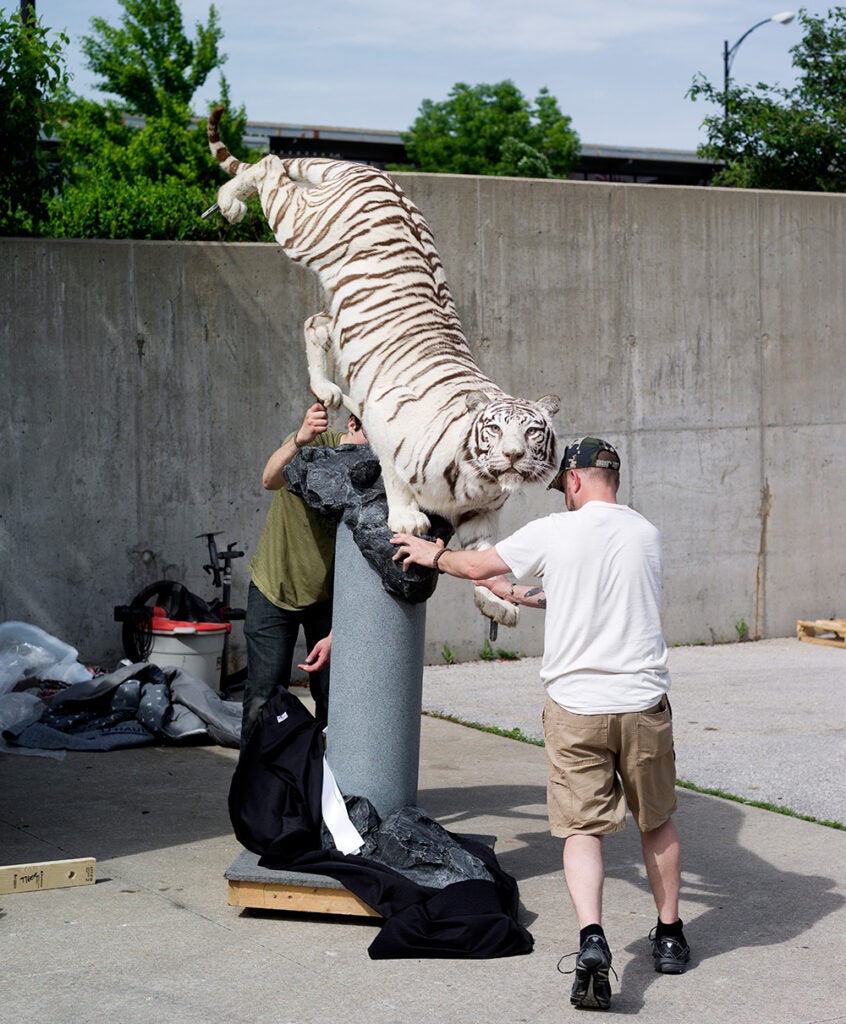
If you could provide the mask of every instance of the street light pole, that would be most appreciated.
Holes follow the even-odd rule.
[[[794,12],[785,11],[762,20],[752,26],[729,48],[728,39],[724,41],[723,61],[724,65],[724,89],[723,93],[724,111],[724,125],[728,120],[728,97],[731,65],[738,49],[745,39],[755,30],[762,26],[771,22],[785,25],[791,22],[795,16]]]

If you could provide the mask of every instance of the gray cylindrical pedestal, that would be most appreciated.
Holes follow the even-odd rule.
[[[386,593],[378,576],[361,553],[348,526],[338,526],[336,545],[330,692],[326,756],[342,794],[368,797],[381,817],[410,804],[415,804],[417,799],[426,603],[412,604]]]

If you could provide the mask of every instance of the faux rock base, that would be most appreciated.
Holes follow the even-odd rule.
[[[299,496],[315,511],[336,523],[343,521],[351,531],[356,544],[369,564],[379,576],[383,587],[389,593],[413,604],[425,602],[434,592],[438,576],[436,571],[413,565],[404,573],[400,564],[391,561],[397,549],[390,543],[391,532],[387,524],[388,507],[378,459],[367,445],[345,445],[338,447],[304,447],[283,471],[290,491]],[[453,527],[442,517],[428,513],[432,525],[426,539],[449,541],[453,533]]]

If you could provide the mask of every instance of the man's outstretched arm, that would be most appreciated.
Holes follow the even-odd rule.
[[[500,574],[510,572],[510,568],[499,555],[495,547],[478,550],[465,550],[457,551],[445,549],[443,542],[431,542],[410,534],[397,533],[392,536],[391,543],[397,546],[397,552],[393,557],[393,561],[401,561],[404,572],[412,563],[427,568],[435,568],[456,577],[473,580],[485,579]]]

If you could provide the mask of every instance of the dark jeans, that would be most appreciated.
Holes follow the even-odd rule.
[[[279,608],[266,599],[259,589],[251,582],[249,586],[244,632],[247,647],[248,675],[243,701],[244,710],[241,737],[241,748],[260,709],[279,685],[288,688],[291,678],[294,649],[302,626],[308,651],[331,630],[332,602],[328,600],[297,611],[289,611]],[[323,669],[309,674],[310,691],[315,703],[315,717],[325,725],[328,715],[329,665]]]

